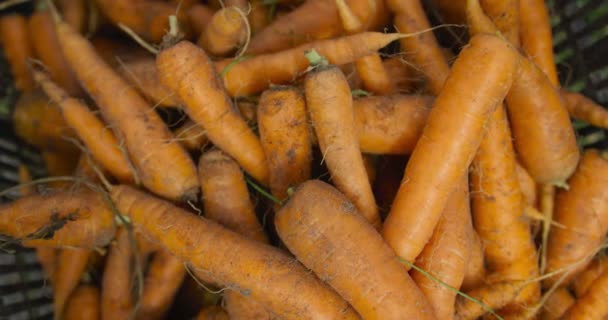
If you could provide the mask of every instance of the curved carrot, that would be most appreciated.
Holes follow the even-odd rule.
[[[244,44],[250,31],[248,28],[245,13],[240,9],[236,7],[226,7],[215,12],[209,22],[205,27],[200,36],[197,43],[201,47],[212,56],[226,56],[234,52]]]
[[[140,93],[156,106],[163,106],[167,107],[180,105],[181,103],[174,94],[163,85],[161,84],[156,67],[156,63],[153,57],[141,59],[137,59],[121,64],[119,71],[123,78],[127,80],[131,84],[137,88]]]
[[[352,98],[348,84],[342,72],[335,66],[319,67],[307,74],[304,85],[305,89],[306,103],[324,160],[332,177],[333,182],[356,206],[358,210],[374,227],[378,228],[382,225],[371,187],[365,168],[358,143],[355,126]]]
[[[574,293],[576,297],[581,297],[597,279],[604,271],[608,269],[608,256],[603,255],[599,255],[588,265],[586,269],[577,276],[574,279],[571,286]]]
[[[53,276],[53,300],[54,312],[57,318],[60,318],[63,312],[65,305],[73,291],[78,285],[83,274],[86,270],[91,253],[91,249],[82,249],[62,248],[57,256],[56,267]]]
[[[47,195],[33,195],[21,198],[13,202],[0,206],[0,234],[9,236],[16,239],[22,239],[21,244],[25,246],[44,246],[59,247],[68,246],[84,248],[102,247],[110,241],[115,233],[114,218],[112,213],[106,206],[101,196],[90,191],[77,190],[69,192],[58,191]]]
[[[58,20],[56,24],[57,33],[65,56],[83,86],[95,100],[108,124],[114,127],[116,135],[119,140],[123,139],[131,160],[143,185],[153,192],[173,200],[192,200],[196,198],[199,186],[196,177],[196,169],[192,160],[180,144],[172,139],[172,135],[160,117],[146,102],[142,97],[119,76],[98,56],[93,47],[85,38],[78,34],[68,25]]]
[[[85,105],[76,99],[70,96],[61,88],[51,81],[48,75],[42,71],[34,70],[33,72],[35,80],[41,85],[47,96],[59,106],[66,122],[76,133],[96,160],[115,177],[121,181],[128,182],[133,181],[133,175],[128,160],[123,152],[119,148],[119,144],[116,138],[103,122],[96,117]]]
[[[561,319],[565,320],[586,319],[604,319],[608,314],[608,307],[605,303],[605,298],[608,294],[608,271],[604,271],[595,281],[590,287],[585,294],[580,297],[567,311]]]
[[[185,261],[189,262],[195,268],[214,278],[220,285],[227,286],[262,303],[279,316],[286,319],[306,319],[317,318],[354,319],[358,317],[343,299],[324,285],[296,261],[275,248],[246,238],[226,229],[215,223],[178,208],[165,201],[150,196],[127,186],[117,186],[112,188],[112,197],[121,213],[128,215],[135,226],[149,236],[162,244],[168,250]],[[264,270],[264,272],[243,272],[243,270]]]
[[[287,198],[289,188],[295,187],[310,178],[311,172],[312,150],[310,140],[311,133],[309,128],[304,97],[301,91],[293,87],[275,87],[264,92],[259,100],[257,114],[257,120],[262,146],[266,155],[270,172],[269,186],[272,193],[277,199],[282,200]]]
[[[596,103],[592,100],[579,93],[569,91],[562,88],[560,91],[560,95],[564,101],[564,103],[571,117],[584,121],[596,126],[604,128],[608,128],[608,110],[604,107]]]
[[[468,178],[465,176],[452,193],[431,238],[415,261],[415,265],[422,269],[453,288],[460,288],[463,282],[471,250],[471,242],[469,230],[472,230],[469,202],[469,195]],[[454,305],[457,294],[449,289],[444,285],[413,269],[410,273],[415,282],[432,306],[437,319],[450,319],[454,314]]]
[[[575,303],[575,299],[572,295],[566,288],[560,288],[553,292],[544,305],[541,313],[540,318],[544,320],[556,320],[560,319],[569,308]]]
[[[434,319],[433,311],[428,301],[406,272],[393,253],[373,227],[358,213],[354,205],[336,189],[327,184],[317,180],[312,180],[302,184],[291,198],[276,215],[275,222],[279,236],[300,261],[323,279],[347,300],[364,319]]]
[[[31,43],[29,37],[26,18],[20,15],[14,13],[0,16],[0,39],[3,46],[4,53],[10,65],[16,88],[21,91],[27,92],[34,89],[34,83],[27,65],[27,59],[33,57],[33,52]]]
[[[79,285],[72,293],[68,301],[65,309],[64,318],[66,320],[97,320],[101,318],[100,299],[99,289],[92,285]]]
[[[478,35],[471,38],[468,46],[463,49],[456,61],[441,93],[436,99],[423,132],[408,162],[403,180],[384,225],[383,237],[401,258],[411,261],[420,253],[429,239],[451,192],[459,180],[466,172],[480,143],[485,124],[506,94],[512,82],[516,68],[517,54],[506,41],[492,35]],[[454,112],[455,105],[461,108]]]
[[[114,245],[110,247],[108,257],[105,265],[101,287],[101,318],[105,320],[128,319],[132,316],[134,309],[134,299],[132,295],[133,285],[133,276],[132,272],[134,271],[132,260],[135,253],[135,249],[132,244],[127,230],[121,227],[116,234],[116,241]]]
[[[573,278],[587,266],[591,260],[595,249],[602,243],[608,231],[608,193],[605,186],[608,181],[608,156],[593,149],[588,149],[584,154],[574,175],[568,180],[569,190],[559,190],[556,197],[555,211],[553,219],[557,223],[561,224],[563,228],[553,226],[549,235],[547,257],[547,273],[563,268],[568,267],[564,283]],[[543,284],[550,287],[562,274],[558,274],[554,277],[547,279]]]
[[[204,128],[210,141],[234,158],[246,171],[263,184],[267,183],[269,174],[265,157],[259,139],[247,125],[243,118],[239,114],[223,87],[221,80],[215,70],[211,61],[202,49],[187,41],[183,41],[163,51],[157,56],[157,66],[161,82],[168,88],[174,91],[184,103],[184,108],[189,117]]]

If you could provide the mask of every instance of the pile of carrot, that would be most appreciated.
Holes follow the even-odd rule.
[[[0,16],[0,44],[20,96],[12,114],[16,134],[41,152],[49,176],[33,177],[25,164],[19,168],[19,198],[0,205],[0,237],[35,250],[53,292],[54,319],[607,319],[608,263],[606,255],[608,224],[608,151],[581,146],[571,119],[608,129],[608,111],[588,97],[563,87],[553,58],[549,10],[543,0],[473,0],[451,1],[392,0],[218,1],[157,0],[75,1],[31,0],[31,16],[9,9]],[[467,29],[465,37],[442,39],[426,10]]]

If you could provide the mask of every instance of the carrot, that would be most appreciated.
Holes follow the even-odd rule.
[[[452,193],[431,238],[415,261],[417,266],[453,288],[460,288],[463,282],[471,250],[470,230],[472,230],[469,202],[468,178],[465,176]],[[410,273],[414,281],[431,304],[437,319],[450,319],[454,314],[454,305],[456,297],[456,292],[450,290],[440,283],[413,269]]]
[[[204,51],[188,41],[183,41],[163,51],[157,56],[157,66],[161,82],[168,88],[174,91],[179,99],[183,101],[185,110],[191,119],[204,128],[210,141],[235,159],[246,171],[263,184],[267,183],[269,174],[265,157],[259,139],[247,125],[243,118],[239,115],[229,97],[226,93],[219,77],[215,70],[211,61]]]
[[[203,48],[209,54],[215,56],[226,56],[232,54],[243,45],[247,40],[249,29],[246,15],[239,7],[227,7],[216,11],[211,19],[202,32],[198,40],[197,44]]]
[[[590,262],[594,251],[603,241],[608,230],[608,211],[606,207],[608,194],[605,187],[608,177],[608,156],[593,149],[585,151],[575,174],[568,180],[569,190],[559,190],[556,195],[554,221],[564,226],[564,228],[552,227],[549,235],[547,257],[547,273],[566,267],[568,272],[564,284],[581,272]],[[547,279],[544,283],[547,287],[552,285],[561,275]]]
[[[176,15],[180,26],[180,31],[182,31],[188,36],[190,31],[189,22],[184,9],[177,11],[178,5],[174,3],[169,3],[157,0],[150,1],[138,0],[133,1],[121,0],[97,0],[96,2],[103,13],[115,24],[122,24],[128,27],[144,39],[156,43],[161,41],[169,28],[169,15]]]
[[[248,16],[249,23],[251,28],[251,33],[255,34],[262,30],[270,23],[269,18],[269,13],[268,6],[261,0],[253,0],[250,2],[251,10]]]
[[[543,72],[546,75],[553,86],[559,87],[559,82],[553,54],[553,43],[550,19],[548,9],[544,0],[531,0],[527,1],[519,1],[520,30],[521,44],[523,50],[526,54]]]
[[[124,63],[119,69],[121,76],[138,89],[138,90],[145,98],[156,106],[162,106],[166,107],[171,106],[177,106],[181,104],[171,91],[161,84],[156,67],[155,59],[152,57],[147,57],[143,59],[138,59]]]
[[[592,100],[579,93],[569,91],[562,88],[559,92],[571,117],[587,122],[597,127],[608,128],[608,110],[604,107],[596,103]]]
[[[358,134],[360,147],[363,152],[377,154],[406,154],[411,153],[420,137],[434,101],[434,97],[419,95],[395,95],[391,96],[372,96],[355,99],[353,104],[354,108],[355,123]]]
[[[33,70],[35,80],[40,84],[47,95],[52,101],[58,105],[68,126],[73,129],[96,160],[115,177],[121,181],[129,182],[133,181],[133,175],[128,160],[123,152],[119,148],[119,144],[116,138],[103,122],[96,117],[82,102],[70,96],[61,88],[51,80],[47,74],[39,70]]]
[[[68,301],[65,309],[64,320],[97,320],[101,318],[100,305],[100,298],[99,289],[92,285],[79,285],[73,292]]]
[[[136,227],[150,237],[161,244],[168,250],[202,272],[211,276],[222,286],[226,286],[258,301],[280,317],[287,319],[334,318],[339,319],[356,319],[357,315],[342,298],[324,285],[297,262],[277,249],[261,243],[247,239],[215,223],[180,209],[164,201],[145,194],[127,186],[117,186],[112,188],[112,196],[120,212],[127,215]]]
[[[504,106],[501,105],[494,113],[488,125],[486,134],[482,141],[472,164],[471,174],[472,194],[472,211],[474,224],[484,246],[484,257],[489,272],[493,274],[491,279],[485,278],[489,283],[519,280],[526,280],[539,274],[536,250],[528,222],[522,218],[524,210],[524,199],[517,179],[515,155],[511,141],[511,136]],[[528,305],[535,303],[540,297],[540,287],[538,282],[534,282],[522,289],[516,300],[517,303]],[[512,309],[517,309],[514,305]]]
[[[91,249],[82,249],[62,248],[57,256],[56,267],[53,276],[53,306],[56,319],[61,319],[65,305],[73,291],[78,285],[82,275],[86,270],[88,261],[91,254]]]
[[[401,57],[394,57],[383,60],[384,69],[388,74],[389,79],[393,82],[393,87],[395,88],[395,92],[403,94],[411,91],[417,79],[416,78],[415,70]]]
[[[279,235],[291,252],[305,265],[336,290],[364,319],[434,319],[433,311],[428,301],[406,272],[393,253],[373,227],[358,213],[355,207],[345,196],[329,185],[317,180],[312,180],[302,184],[275,217],[275,224]]]
[[[309,63],[303,52],[314,49],[328,60],[330,64],[339,65],[349,63],[375,52],[395,40],[404,36],[399,34],[387,34],[372,32],[364,32],[349,36],[313,42],[275,53],[259,55],[236,63],[232,60],[219,61],[215,64],[216,70],[222,71],[225,88],[231,96],[247,96],[267,89],[270,83],[277,84],[286,84],[293,80],[309,67]]]
[[[575,299],[572,295],[568,290],[563,288],[559,288],[551,294],[551,295],[543,306],[543,309],[539,317],[543,320],[555,320],[560,319],[570,306],[571,306],[575,303]]]
[[[580,297],[586,293],[589,288],[606,269],[608,269],[608,257],[603,255],[599,255],[588,265],[586,269],[582,271],[579,275],[575,277],[572,283],[572,289],[576,297]]]
[[[90,191],[82,190],[77,190],[70,192],[59,191],[45,195],[33,195],[21,198],[13,202],[0,206],[0,234],[21,240],[21,244],[28,247],[37,246],[63,247],[68,246],[84,248],[102,247],[110,241],[115,232],[114,217],[103,201],[101,196]]]
[[[519,185],[520,189],[522,193],[526,204],[529,206],[535,207],[537,202],[537,196],[536,185],[533,179],[525,169],[516,161],[515,167],[515,171]]]
[[[188,19],[193,31],[193,34],[197,37],[199,37],[211,19],[214,14],[214,11],[206,5],[200,4],[197,3],[190,8],[187,13],[188,15]]]
[[[464,277],[460,289],[463,291],[469,291],[482,285],[486,275],[483,244],[478,233],[474,230],[472,224],[471,227],[468,231],[471,244],[470,246],[471,250],[470,256],[466,266]]]
[[[139,308],[137,312],[137,319],[164,319],[167,312],[186,274],[186,270],[182,261],[167,251],[161,249],[155,253],[147,269],[147,273],[145,277],[143,294],[139,302]]]
[[[261,141],[268,163],[270,173],[269,186],[272,193],[277,199],[282,200],[288,198],[288,189],[296,186],[310,178],[312,154],[309,129],[304,96],[301,91],[293,87],[282,87],[278,86],[264,91],[258,103],[257,120]]]
[[[605,298],[608,294],[608,271],[604,271],[594,282],[587,291],[587,292],[577,299],[575,303],[569,308],[561,319],[568,320],[581,319],[604,319],[608,314],[608,307],[605,303]]]
[[[371,187],[364,165],[356,134],[352,98],[348,84],[342,72],[336,66],[322,66],[307,74],[304,85],[307,106],[323,157],[332,178],[333,183],[354,203],[358,210],[374,227],[378,228],[382,225]]]
[[[444,88],[436,100],[427,120],[424,130],[408,162],[403,180],[384,225],[383,237],[401,258],[411,261],[420,253],[430,238],[450,194],[459,180],[466,172],[480,143],[485,124],[506,94],[513,79],[517,60],[516,52],[505,41],[490,35],[479,35],[471,38],[468,46],[463,49],[453,66]],[[460,106],[459,112],[453,112],[455,106]],[[444,155],[450,155],[447,159]]]
[[[221,308],[221,307],[213,305],[214,306],[209,306],[202,309],[198,314],[196,318],[196,320],[229,320],[230,318],[226,312],[226,311]]]
[[[87,10],[87,5],[86,1],[82,0],[58,0],[57,3],[62,15],[67,23],[75,30],[80,33],[84,33],[88,26],[87,25],[89,16]]]
[[[520,44],[520,0],[481,0],[481,6],[499,30],[511,44],[518,48]]]
[[[10,65],[13,78],[14,78],[15,86],[18,90],[26,92],[34,89],[34,84],[26,62],[27,59],[33,57],[33,51],[29,37],[26,18],[15,13],[3,15],[0,19],[0,40],[3,46],[4,53]]]
[[[306,42],[336,37],[342,33],[343,29],[337,9],[335,1],[311,0],[305,2],[294,10],[276,19],[253,37],[247,51],[252,54],[256,54],[280,51]],[[363,30],[374,30],[388,22],[388,13],[384,6],[384,2],[375,0],[368,1],[350,0],[345,2],[361,22]]]
[[[113,128],[118,139],[123,139],[130,158],[143,185],[153,192],[173,200],[190,200],[195,199],[199,187],[194,163],[183,148],[177,141],[173,141],[171,133],[158,115],[149,106],[142,97],[108,66],[96,53],[94,49],[87,40],[72,30],[70,26],[59,20],[56,24],[57,32],[63,52],[82,85],[95,100],[101,111],[102,115]]]
[[[415,36],[401,39],[400,42],[402,50],[409,54],[414,64],[421,69],[427,80],[428,91],[435,95],[439,94],[450,71],[447,63],[433,33],[429,31]],[[390,0],[386,3],[395,16],[394,21],[397,30],[402,33],[413,33],[428,29],[431,27],[422,7],[420,0],[410,0],[404,1]]]
[[[192,120],[188,119],[183,125],[178,128],[174,130],[174,135],[176,140],[180,142],[187,150],[192,151],[196,151],[205,146],[208,142],[205,130],[194,122]]]
[[[117,231],[115,243],[110,247],[103,274],[101,286],[101,309],[102,319],[112,320],[113,319],[129,319],[132,315],[135,303],[132,295],[133,283],[133,274],[134,268],[132,260],[135,252],[126,229],[122,228]]]
[[[488,308],[491,310],[496,310],[505,306],[514,300],[521,289],[521,282],[515,281],[506,281],[476,288],[466,293],[471,298],[475,299],[477,301],[472,301],[462,296],[458,296],[456,300],[454,320],[476,319],[488,312]]]
[[[255,125],[256,121],[257,113],[257,103],[252,101],[242,100],[237,100],[236,105],[238,109],[241,116],[246,120],[248,124],[252,126]]]

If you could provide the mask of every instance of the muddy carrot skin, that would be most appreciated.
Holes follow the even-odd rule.
[[[130,238],[127,230],[123,228],[118,231],[115,244],[110,247],[110,251],[105,265],[101,288],[101,303],[102,315],[101,319],[106,320],[127,319],[133,315],[135,302],[132,294],[134,279],[132,272],[134,272],[133,259],[135,251],[134,244],[130,242]]]

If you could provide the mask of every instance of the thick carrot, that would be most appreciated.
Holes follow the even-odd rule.
[[[574,293],[576,297],[581,297],[597,279],[604,271],[608,269],[608,257],[604,255],[599,255],[588,265],[586,269],[579,274],[573,281],[571,286]]]
[[[135,302],[132,293],[134,275],[133,277],[134,267],[133,260],[135,253],[135,249],[126,229],[120,228],[116,235],[116,240],[110,248],[108,257],[105,264],[101,286],[101,309],[102,319],[107,320],[128,319],[133,315]]]
[[[333,183],[354,203],[358,210],[374,227],[378,228],[382,225],[371,187],[364,165],[356,134],[352,96],[347,82],[342,72],[336,66],[322,66],[307,74],[304,84],[307,108],[315,131],[324,160],[331,175]]]
[[[312,157],[311,142],[311,135],[308,122],[304,97],[300,90],[293,87],[276,87],[265,91],[258,102],[257,120],[261,143],[267,159],[270,172],[269,186],[272,193],[277,199],[282,200],[287,198],[289,188],[296,186],[310,178]]]
[[[469,202],[469,193],[468,178],[465,176],[452,193],[431,238],[415,261],[415,265],[429,273],[446,284],[454,288],[460,288],[462,284],[471,252],[471,242],[469,230],[472,230]],[[454,314],[454,305],[456,297],[456,293],[437,281],[413,269],[410,273],[415,282],[432,306],[437,319],[450,319]]]
[[[554,221],[564,227],[553,226],[549,235],[547,257],[547,273],[566,267],[568,272],[564,284],[586,268],[591,260],[594,252],[604,239],[608,230],[608,193],[605,186],[608,181],[608,156],[593,149],[588,149],[584,154],[574,175],[568,180],[569,190],[558,190],[556,197]],[[549,287],[562,275],[560,274],[552,278],[547,279],[544,284]]]
[[[571,293],[567,289],[563,288],[559,288],[551,294],[543,306],[542,313],[541,311],[540,318],[543,320],[557,320],[561,318],[567,310],[575,303],[575,299]]]
[[[21,91],[31,91],[34,87],[34,83],[28,68],[27,59],[33,57],[33,52],[31,43],[29,37],[26,18],[15,13],[3,15],[0,19],[0,39],[3,46],[4,53],[10,65],[16,88]]]
[[[187,13],[189,22],[192,28],[193,33],[195,37],[199,37],[211,19],[214,14],[214,11],[206,5],[197,3],[190,8]]]
[[[171,91],[161,84],[156,67],[156,63],[154,57],[148,57],[141,59],[136,59],[126,62],[120,66],[119,70],[122,77],[137,88],[140,93],[156,106],[177,106],[181,104]]]
[[[364,319],[435,319],[433,311],[428,301],[409,276],[397,258],[373,227],[358,213],[355,207],[345,196],[329,185],[317,180],[312,180],[302,184],[288,202],[276,215],[275,222],[278,234],[292,253],[304,264],[335,289]]]
[[[150,263],[147,269],[147,273],[145,277],[143,293],[140,299],[136,319],[164,319],[167,312],[186,274],[186,270],[182,260],[174,256],[168,251],[161,249],[154,254]]]
[[[485,308],[489,308],[492,310],[497,310],[507,305],[515,299],[522,287],[521,282],[506,281],[477,288],[465,293],[470,297],[474,298],[477,301],[472,301],[462,296],[458,296],[456,300],[454,320],[459,320],[476,319],[489,311]]]
[[[471,244],[470,246],[471,250],[470,256],[466,266],[465,274],[460,289],[463,291],[469,291],[482,285],[486,275],[484,256],[484,248],[478,233],[474,229],[472,225],[468,231]]]
[[[587,291],[587,292],[580,297],[576,301],[567,311],[561,319],[565,320],[586,319],[605,319],[608,315],[608,306],[605,302],[605,299],[608,294],[608,271],[604,271],[594,282]]]
[[[157,67],[161,81],[166,87],[175,92],[179,99],[183,101],[185,110],[191,119],[204,128],[210,141],[234,158],[246,171],[263,184],[267,183],[269,174],[265,157],[258,138],[239,114],[226,92],[216,71],[211,61],[202,49],[187,41],[183,41],[163,51],[157,56]]]
[[[198,314],[196,318],[196,320],[227,320],[231,319],[228,315],[225,310],[218,306],[212,305],[214,306],[209,306],[202,309]],[[257,318],[251,318],[254,319],[259,319]]]
[[[77,32],[82,33],[86,31],[89,16],[87,10],[87,4],[85,0],[58,0],[57,3],[62,15],[67,23],[73,27]]]
[[[33,51],[37,57],[44,65],[50,74],[52,79],[71,95],[77,96],[82,95],[82,91],[73,72],[70,68],[61,51],[55,31],[53,19],[49,11],[47,10],[45,2],[38,2],[39,9],[31,15],[28,21],[28,26],[29,36],[32,43]]]
[[[246,42],[248,35],[248,24],[246,15],[239,7],[227,7],[216,11],[211,19],[202,32],[197,43],[201,47],[212,56],[226,56],[234,52],[238,49]]]
[[[114,128],[118,140],[124,139],[125,145],[139,177],[144,185],[153,192],[173,200],[194,200],[198,191],[198,179],[196,179],[196,169],[192,160],[183,148],[177,141],[173,141],[173,136],[158,114],[148,105],[142,97],[119,76],[98,56],[90,43],[83,37],[78,34],[68,25],[60,21],[56,25],[57,33],[65,56],[83,86],[95,100],[107,122]]]
[[[231,96],[248,95],[260,92],[269,87],[269,83],[278,84],[285,84],[291,82],[310,66],[303,52],[314,49],[328,60],[330,64],[339,65],[349,63],[375,52],[393,41],[404,36],[399,34],[387,34],[372,32],[364,32],[349,36],[307,43],[287,50],[274,53],[261,55],[232,64],[233,60],[220,61],[215,64],[217,70],[223,72],[224,85]]]
[[[206,145],[208,141],[205,130],[200,126],[191,120],[189,118],[185,123],[174,131],[174,135],[176,140],[180,142],[186,149],[190,151],[194,151],[198,150]]]
[[[559,81],[554,60],[552,32],[549,13],[547,6],[544,0],[529,0],[523,1],[519,0],[520,29],[521,45],[523,50],[526,54],[547,76],[553,86],[559,87]]]
[[[503,39],[489,35],[479,35],[471,38],[469,45],[463,49],[454,64],[445,86],[435,101],[423,132],[408,162],[403,180],[389,214],[384,224],[383,237],[401,258],[411,261],[420,253],[430,238],[450,194],[459,180],[465,173],[475,154],[482,138],[485,124],[506,94],[512,82],[516,68],[517,54]],[[459,107],[458,112],[454,112],[455,105]]]
[[[402,50],[412,57],[411,59],[422,71],[427,80],[428,91],[436,95],[440,93],[446,79],[450,72],[448,64],[431,30],[412,37],[404,38],[400,40]],[[395,16],[394,21],[397,30],[402,33],[411,33],[418,32],[431,28],[430,24],[425,14],[420,0],[408,0],[404,1],[394,0],[390,0],[386,3]]]
[[[85,248],[102,247],[111,241],[115,231],[113,213],[107,208],[101,196],[90,191],[82,190],[77,190],[70,192],[64,192],[60,191],[45,195],[33,195],[21,198],[13,202],[0,206],[0,234],[23,240],[20,242],[26,246],[44,246],[59,247],[68,246]]]
[[[524,197],[525,203],[529,206],[535,207],[537,203],[537,195],[536,184],[533,179],[523,166],[516,162],[515,168],[517,180],[518,180],[520,189]]]
[[[178,257],[188,262],[196,269],[214,278],[219,284],[251,297],[263,304],[279,316],[286,319],[307,319],[316,318],[354,319],[358,317],[345,301],[323,284],[296,261],[275,248],[246,238],[226,229],[211,221],[197,216],[176,207],[167,202],[148,195],[127,186],[117,186],[112,188],[112,196],[120,212],[127,215],[138,229],[157,241]]]
[[[33,70],[34,78],[41,86],[49,98],[58,105],[67,124],[78,136],[95,159],[116,178],[124,182],[129,182],[133,181],[133,174],[126,155],[120,150],[120,146],[116,138],[107,126],[91,112],[87,106],[78,100],[70,96],[60,87],[51,80],[47,74],[39,70]]]
[[[62,248],[57,256],[56,267],[52,278],[53,292],[53,302],[54,312],[56,319],[61,319],[65,305],[73,291],[78,285],[82,276],[86,269],[89,258],[91,254],[91,249],[84,249]]]
[[[355,123],[358,134],[360,147],[363,152],[378,154],[408,154],[413,150],[422,132],[434,101],[434,97],[419,95],[395,95],[391,96],[373,96],[355,99],[353,104],[354,108]]]
[[[604,107],[594,102],[594,101],[579,93],[569,91],[564,88],[560,89],[560,94],[571,117],[584,121],[596,126],[604,128],[608,128],[608,110]]]
[[[65,309],[64,318],[66,320],[97,320],[101,318],[100,299],[99,289],[92,285],[83,285],[78,286],[72,293],[68,301]]]

